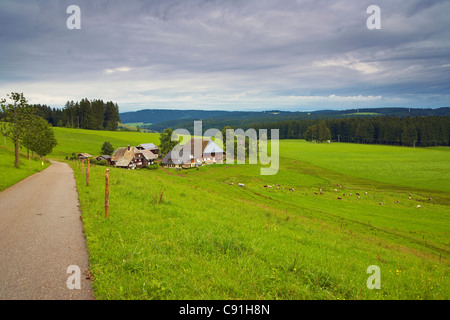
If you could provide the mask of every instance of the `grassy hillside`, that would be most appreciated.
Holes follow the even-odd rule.
[[[30,160],[27,159],[25,155],[21,153],[19,159],[19,168],[14,168],[14,161],[15,157],[13,148],[2,146],[0,148],[0,192],[11,186],[31,175],[43,170],[49,166],[49,162],[44,162],[43,166],[38,158],[33,158]],[[10,145],[7,143],[8,147]]]
[[[125,170],[110,168],[110,218],[103,218],[105,167],[92,166],[89,188],[80,169],[73,163],[94,280],[93,286],[98,299],[446,299],[450,297],[449,265],[450,199],[448,192],[450,153],[437,149],[433,150],[339,144],[311,144],[299,141],[280,141],[280,170],[276,176],[260,176],[257,165],[213,165],[185,171],[166,170]],[[156,136],[146,134],[114,133],[109,138],[121,143],[158,142]],[[61,150],[85,149],[90,153],[89,140],[102,141],[106,137],[82,137],[85,132],[79,132],[73,141],[67,137],[59,141],[72,141],[70,147],[62,144]],[[367,268],[375,264],[381,268],[381,290],[370,290],[366,288]],[[236,183],[244,183],[246,188],[239,188]],[[70,132],[58,132],[66,137]],[[273,188],[264,188],[269,183]]]
[[[444,151],[450,151],[450,147],[428,148],[414,148],[373,145],[335,143],[324,145],[313,143],[300,142],[296,140],[283,140],[280,144],[280,154],[286,157],[296,159],[313,164],[319,167],[325,168],[352,176],[405,187],[412,187],[416,189],[433,190],[450,191],[450,174],[445,174],[450,172],[450,154]]]
[[[105,141],[109,141],[115,149],[129,145],[134,146],[144,143],[152,142],[158,145],[159,143],[159,134],[152,133],[132,132],[126,132],[118,131],[114,132],[108,131],[102,131],[62,128],[53,128],[55,132],[55,136],[58,142],[58,145],[49,156],[50,158],[59,159],[63,159],[67,156],[71,156],[72,153],[88,153],[94,156],[98,156],[101,155],[101,147]]]

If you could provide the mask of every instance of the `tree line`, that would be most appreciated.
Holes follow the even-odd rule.
[[[348,118],[312,120],[296,120],[259,124],[258,123],[250,125],[249,128],[260,129],[271,129],[279,129],[279,135],[280,139],[304,139],[308,141],[312,141],[323,142],[329,140],[342,142],[376,144],[411,146],[420,146],[424,147],[433,146],[450,146],[450,116],[398,117],[385,116],[383,117],[376,117]]]
[[[105,102],[100,99],[89,100],[83,98],[80,102],[68,101],[63,109],[52,108],[46,105],[42,105],[38,104],[33,106],[38,110],[37,114],[43,118],[54,127],[64,127],[95,130],[103,130],[116,131],[120,122],[119,109],[118,104],[111,101]]]

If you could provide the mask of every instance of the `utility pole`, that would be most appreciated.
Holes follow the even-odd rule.
[[[338,135],[338,144],[340,141],[340,135]]]

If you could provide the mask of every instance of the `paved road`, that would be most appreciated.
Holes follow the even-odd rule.
[[[7,300],[82,300],[93,299],[90,283],[85,277],[89,268],[88,261],[88,256],[78,202],[75,180],[71,169],[67,164],[53,161],[51,166],[45,170],[26,179],[0,193],[0,299]],[[75,273],[68,275],[67,270],[70,265],[78,266],[81,271],[81,289],[69,289],[67,285],[68,278],[75,285]]]

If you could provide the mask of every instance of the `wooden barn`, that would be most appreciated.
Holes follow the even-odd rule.
[[[152,152],[154,154],[158,155],[159,151],[159,147],[152,143],[148,143],[144,144],[141,144],[137,146],[137,149],[140,150],[148,150]]]
[[[82,160],[86,160],[88,158],[93,158],[93,156],[87,153],[79,153],[78,156],[79,159]]]
[[[140,150],[135,147],[126,147],[118,148],[114,154],[111,158],[111,164],[117,167],[130,169],[141,168],[154,164],[154,161],[158,156],[154,154],[149,150]]]
[[[107,164],[110,165],[111,163],[111,156],[109,155],[103,155],[96,158],[97,161],[101,161],[103,160],[107,161]]]
[[[190,168],[204,164],[223,163],[223,150],[215,143],[210,139],[193,138],[185,144],[181,146],[178,145],[162,159],[161,163],[163,167],[172,168]],[[199,149],[195,150],[196,144]]]

